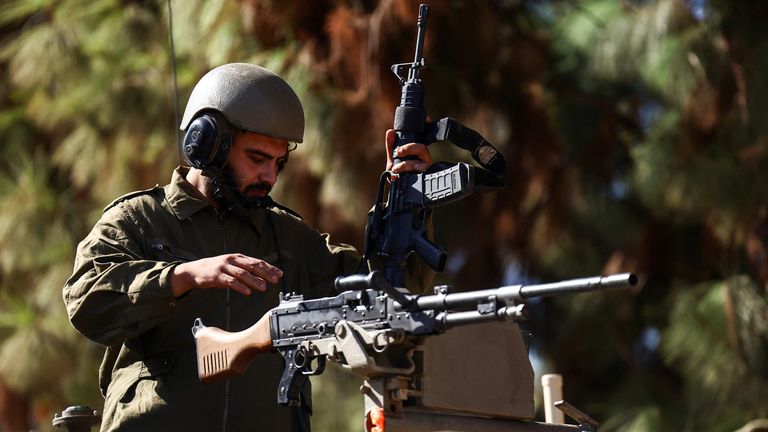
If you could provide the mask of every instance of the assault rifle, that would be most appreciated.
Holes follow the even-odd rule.
[[[478,133],[451,118],[444,118],[436,122],[426,123],[427,115],[424,107],[425,91],[420,72],[426,66],[423,51],[429,6],[422,3],[419,8],[416,48],[413,62],[397,64],[390,67],[401,83],[401,99],[394,116],[394,128],[396,135],[393,151],[394,164],[401,162],[396,153],[398,147],[411,143],[429,144],[442,141],[449,142],[469,152],[480,167],[462,163],[451,164],[435,162],[427,173],[406,173],[395,176],[388,172],[383,173],[380,179],[372,220],[367,229],[364,257],[372,268],[383,269],[385,279],[395,286],[404,287],[404,269],[408,255],[415,251],[432,269],[439,272],[443,270],[447,256],[444,250],[427,239],[426,223],[432,208],[458,200],[478,190],[502,187],[507,165],[504,157]],[[384,194],[389,183],[389,193],[385,203]]]
[[[307,376],[323,373],[327,359],[368,378],[385,375],[410,375],[414,370],[411,350],[421,336],[438,334],[452,327],[495,320],[503,321],[523,319],[526,315],[525,300],[536,297],[557,296],[597,290],[629,287],[637,284],[637,277],[629,273],[579,279],[539,285],[516,285],[468,292],[450,293],[446,286],[437,287],[434,295],[410,295],[403,289],[394,288],[378,270],[367,274],[336,278],[335,286],[341,293],[333,297],[306,300],[300,295],[285,294],[279,304],[248,329],[232,333],[213,327],[206,327],[198,317],[192,329],[196,343],[199,378],[204,382],[211,382],[244,372],[255,355],[275,349],[283,356],[285,368],[277,390],[278,404],[293,406],[300,404],[300,391]]]

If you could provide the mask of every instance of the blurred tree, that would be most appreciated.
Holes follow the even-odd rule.
[[[756,0],[589,0],[463,1],[433,0],[427,35],[427,108],[435,119],[449,114],[476,129],[506,153],[509,164],[508,187],[435,211],[436,238],[452,255],[442,280],[462,290],[619,271],[637,271],[645,284],[630,293],[595,294],[533,304],[534,352],[566,378],[566,398],[605,423],[601,430],[733,430],[768,413],[761,402],[766,386],[768,247],[766,100],[768,45],[764,28],[768,5]],[[105,204],[122,193],[164,182],[177,161],[166,1],[70,0],[6,0],[0,7],[0,133],[5,137],[0,162],[0,421],[5,428],[46,427],[52,412],[74,401],[99,405],[95,382],[99,348],[73,333],[66,321],[58,292],[69,272],[76,242],[84,236]],[[308,115],[305,139],[281,178],[274,194],[336,240],[362,246],[364,216],[372,202],[382,161],[383,133],[391,124],[400,89],[388,66],[413,58],[416,4],[405,0],[355,1],[189,0],[172,2],[182,108],[193,83],[209,68],[232,60],[260,63],[282,74],[299,93]],[[324,394],[349,394],[353,403],[336,409],[335,398],[319,399],[317,430],[356,430],[360,407],[353,377],[329,373],[316,388]],[[438,145],[431,148],[436,159],[466,159],[454,149]]]

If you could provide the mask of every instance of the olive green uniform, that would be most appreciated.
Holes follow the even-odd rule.
[[[85,336],[107,347],[100,373],[100,387],[105,399],[102,430],[158,431],[163,430],[205,431],[258,431],[297,430],[299,417],[295,408],[280,407],[276,403],[277,384],[283,368],[282,358],[277,354],[257,356],[244,376],[233,377],[225,383],[203,384],[198,380],[194,341],[191,330],[194,319],[200,317],[205,324],[235,331],[247,328],[278,303],[281,289],[304,294],[306,298],[333,295],[332,282],[336,275],[354,273],[359,258],[352,247],[329,245],[326,237],[286,212],[274,209],[216,211],[184,178],[185,169],[178,168],[169,185],[127,195],[109,206],[91,232],[79,245],[73,274],[64,288],[64,299],[71,322]],[[170,280],[173,267],[179,263],[226,253],[240,253],[263,260],[282,269],[284,274],[281,282],[248,296],[226,289],[192,290],[177,300],[170,291]]]

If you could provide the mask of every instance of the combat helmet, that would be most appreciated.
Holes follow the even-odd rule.
[[[226,161],[231,143],[232,130],[241,130],[298,143],[303,142],[304,114],[300,100],[293,90],[282,78],[265,68],[253,64],[241,63],[232,63],[216,67],[201,78],[192,91],[180,125],[180,130],[186,130],[182,151],[192,166],[199,168],[214,166],[221,167]]]

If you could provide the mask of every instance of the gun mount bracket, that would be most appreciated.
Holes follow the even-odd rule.
[[[479,302],[477,306],[477,311],[482,315],[491,314],[495,314],[498,309],[498,301],[497,297],[492,295],[487,298],[485,302]]]
[[[588,415],[564,400],[554,402],[554,406],[579,423],[580,428],[584,431],[594,431],[598,428],[600,424]]]

